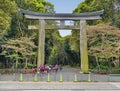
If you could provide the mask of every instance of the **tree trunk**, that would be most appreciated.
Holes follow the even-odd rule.
[[[98,69],[99,73],[101,69],[100,68],[100,67],[99,63],[98,58],[99,57],[95,56],[97,65],[98,67]]]
[[[16,59],[16,70],[18,67],[18,59]]]
[[[33,65],[35,66],[37,62],[36,56],[34,59]]]
[[[119,57],[120,53],[120,49],[118,49],[118,60],[119,64],[118,62],[119,66],[120,68],[120,55]]]
[[[26,57],[25,64],[25,68],[27,68],[27,65],[28,61]]]

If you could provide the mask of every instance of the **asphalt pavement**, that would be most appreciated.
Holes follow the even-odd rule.
[[[0,81],[0,91],[120,91],[120,82],[114,83],[116,82],[112,83],[114,82],[75,82],[77,83],[73,82],[21,82],[15,81],[17,82],[13,81]]]

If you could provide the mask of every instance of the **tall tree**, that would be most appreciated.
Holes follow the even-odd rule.
[[[11,18],[12,20],[11,15],[12,17],[15,13],[17,9],[17,7],[16,3],[12,0],[0,0],[0,37],[2,37],[6,34],[8,29],[9,29],[11,22]]]
[[[120,1],[118,0],[116,0],[114,5],[114,9],[112,14],[113,16],[111,20],[112,20],[112,24],[116,25],[115,26],[120,28]]]
[[[36,58],[36,52],[37,50],[33,47],[32,47],[28,44],[25,43],[35,43],[35,47],[36,46],[38,45],[37,41],[37,37],[38,31],[36,30],[28,30],[28,25],[31,24],[38,24],[38,21],[28,20],[23,17],[17,10],[19,9],[17,8],[22,8],[24,9],[33,11],[46,13],[46,12],[50,13],[54,13],[54,5],[50,3],[45,1],[46,0],[1,0],[0,3],[1,3],[0,8],[1,6],[2,10],[0,13],[1,20],[0,24],[6,30],[8,30],[9,27],[9,31],[7,32],[6,39],[3,45],[2,46],[2,51],[1,55],[5,54],[7,55],[6,59],[8,59],[8,54],[11,58],[13,55],[15,60],[15,57],[17,61],[18,56],[24,58],[28,60],[32,57]],[[2,24],[2,21],[5,21],[5,24]],[[29,40],[30,37],[35,38]],[[3,30],[0,29],[1,30],[0,32],[1,34]],[[5,18],[3,18],[4,15]],[[33,58],[32,60],[34,60]],[[14,55],[15,54],[17,55]]]
[[[112,14],[114,7],[115,0],[85,0],[84,2],[80,3],[77,7],[73,12],[74,13],[79,13],[88,12],[95,11],[104,10],[103,21],[107,22],[113,17]]]
[[[116,60],[112,60],[112,58],[117,58],[117,55],[115,50],[118,48],[119,39],[118,41],[119,37],[120,38],[119,34],[120,32],[116,30],[118,29],[117,28],[110,26],[108,25],[110,24],[100,24],[98,25],[93,27],[93,26],[88,28],[88,42],[89,54],[90,56],[94,56],[96,59],[97,66],[99,67],[100,64],[98,63],[104,63],[106,63],[102,65],[108,67],[112,66],[111,65],[111,63],[112,63]],[[102,59],[101,62],[100,61],[99,59]],[[100,71],[100,68],[99,69]]]
[[[26,37],[22,37],[18,39],[9,39],[9,41],[7,41],[7,43],[3,45],[2,46],[2,55],[6,55],[4,56],[11,59],[14,59],[16,63],[16,67],[17,69],[18,60],[21,59],[28,59],[25,61],[30,60],[31,57],[34,56],[35,56],[35,51],[36,47],[33,42],[32,40],[34,39],[31,37],[30,38]]]

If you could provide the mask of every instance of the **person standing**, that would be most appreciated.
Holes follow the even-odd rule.
[[[57,72],[59,67],[56,63],[55,68],[56,72]]]

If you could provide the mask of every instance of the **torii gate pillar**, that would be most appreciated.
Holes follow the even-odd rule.
[[[88,53],[87,44],[87,40],[86,27],[86,20],[80,20],[80,48],[81,62],[81,71],[85,73],[88,73],[89,71],[89,69],[88,64],[89,66],[88,59]]]
[[[45,21],[43,20],[39,20],[39,25],[40,27],[38,33],[38,53],[37,57],[38,55],[37,60],[37,67],[38,69],[40,65],[44,65],[44,59],[45,49],[44,51],[45,47],[44,49],[45,43]]]

